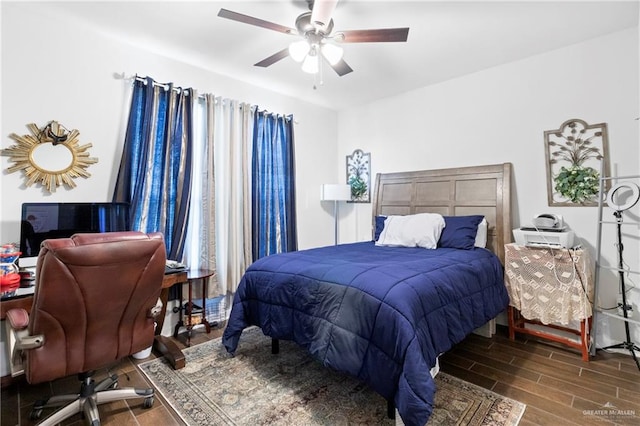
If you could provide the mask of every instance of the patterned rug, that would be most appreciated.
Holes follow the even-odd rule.
[[[323,367],[295,344],[287,341],[280,341],[280,354],[271,355],[271,339],[263,335],[259,328],[250,328],[243,333],[235,357],[230,357],[218,339],[185,349],[186,367],[174,371],[162,357],[143,363],[138,366],[187,425],[353,425],[395,425],[395,421],[386,416],[386,400],[358,380]],[[428,425],[517,425],[524,410],[525,405],[440,372],[437,376],[436,406]],[[397,414],[397,425],[402,424]]]

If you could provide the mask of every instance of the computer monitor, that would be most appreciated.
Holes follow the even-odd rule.
[[[41,242],[47,239],[69,237],[76,233],[88,233],[126,231],[130,230],[129,204],[125,203],[91,202],[75,203],[71,202],[63,203],[41,203],[22,203],[20,242],[21,255],[19,261],[20,268],[34,266],[39,252]]]

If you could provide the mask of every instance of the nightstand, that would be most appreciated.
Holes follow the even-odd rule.
[[[515,333],[527,334],[567,345],[581,351],[583,361],[588,361],[593,297],[593,264],[586,250],[557,248],[535,248],[511,244],[505,244],[505,282],[510,298],[510,304],[508,312],[509,322],[509,334],[511,339],[515,339]],[[567,333],[578,338],[564,337]]]

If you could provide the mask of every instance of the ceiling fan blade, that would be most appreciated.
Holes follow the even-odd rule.
[[[313,4],[311,16],[311,23],[316,29],[321,30],[325,30],[330,24],[332,15],[339,0],[314,0]]]
[[[224,18],[260,27],[283,33],[296,35],[299,33],[295,29],[271,22],[225,9],[221,8],[217,16]]]
[[[342,38],[341,42],[348,43],[386,42],[406,42],[408,37],[409,27],[404,28],[375,29],[365,30],[351,30],[341,31],[334,36],[339,42],[341,37]]]
[[[263,67],[267,67],[275,63],[288,56],[288,48],[286,48],[270,56],[255,64],[253,65],[256,66]]]
[[[353,70],[342,58],[339,62],[334,65],[330,65],[339,76],[343,76],[353,71]]]

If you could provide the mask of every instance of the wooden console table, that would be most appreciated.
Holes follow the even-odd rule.
[[[515,333],[527,334],[567,345],[581,351],[583,361],[589,361],[589,348],[594,288],[593,283],[593,266],[587,251],[579,249],[549,248],[533,248],[512,244],[505,244],[505,282],[510,298],[508,313],[510,339],[515,339]],[[550,331],[557,330],[579,336],[577,341]],[[568,327],[572,324],[579,324],[576,328]]]

